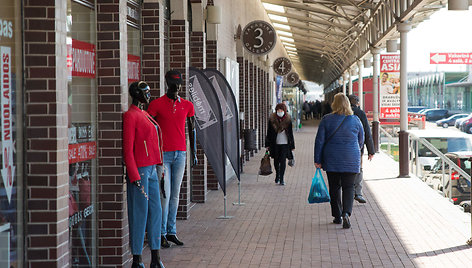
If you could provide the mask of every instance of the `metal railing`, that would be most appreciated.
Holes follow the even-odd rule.
[[[384,129],[383,127],[379,126],[380,131],[386,136],[388,140],[387,147],[388,154],[393,158],[395,158],[394,157],[391,150],[391,145],[394,144],[395,144],[395,138]]]

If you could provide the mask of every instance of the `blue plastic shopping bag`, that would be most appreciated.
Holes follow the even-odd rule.
[[[308,198],[308,201],[310,204],[315,203],[319,203],[330,202],[330,198],[328,190],[323,178],[321,171],[318,167],[313,178]]]

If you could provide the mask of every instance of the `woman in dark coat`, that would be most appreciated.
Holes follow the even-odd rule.
[[[335,95],[333,103],[331,105],[333,112],[323,117],[320,123],[316,137],[314,155],[314,160],[316,168],[322,168],[327,172],[329,185],[329,191],[331,198],[331,211],[334,218],[333,223],[339,224],[343,223],[343,228],[350,228],[351,224],[349,218],[351,216],[354,196],[354,181],[357,175],[360,171],[360,149],[364,143],[364,134],[363,127],[358,117],[354,115],[347,97],[342,92]]]
[[[276,112],[272,113],[269,119],[267,134],[265,141],[265,147],[269,150],[271,158],[274,158],[274,166],[276,173],[275,182],[285,186],[284,176],[286,165],[286,160],[287,158],[291,159],[293,157],[292,152],[295,148],[291,119],[287,112],[286,104],[280,103],[276,105]]]

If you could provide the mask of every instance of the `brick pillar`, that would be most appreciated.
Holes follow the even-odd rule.
[[[255,121],[255,92],[257,88],[255,81],[256,76],[255,75],[255,67],[254,65],[251,61],[249,64],[249,81],[250,79],[249,86],[249,94],[248,98],[249,104],[249,127],[250,129],[254,129],[256,128]],[[250,152],[249,150],[250,157],[254,157],[254,152],[252,149]]]
[[[250,70],[251,70],[249,61],[248,60],[244,60],[245,69],[245,73],[244,71],[246,85],[245,90],[245,114],[244,127],[245,129],[249,129],[251,128],[250,119],[251,106],[250,99],[250,93],[251,81]],[[245,157],[246,161],[249,161],[250,154],[250,150],[245,150]]]
[[[191,195],[192,202],[200,203],[204,203],[206,201],[207,185],[207,179],[205,171],[205,160],[203,148],[201,146],[197,141],[197,154],[198,164],[192,168],[191,187],[192,194]],[[205,41],[206,37],[204,32],[190,32],[190,53],[191,51],[190,64],[191,66],[197,68],[202,69],[206,68],[206,43]]]
[[[188,72],[190,56],[189,53],[189,26],[187,20],[171,19],[170,24],[169,38],[170,44],[170,68],[178,71],[182,73],[184,83],[182,85],[182,89],[180,95],[188,100],[187,96],[186,86],[188,79]],[[189,161],[187,161],[187,167],[182,181],[179,199],[179,205],[177,215],[177,219],[188,219],[190,207],[190,198],[189,175],[190,168],[189,167]]]
[[[70,265],[69,260],[68,239],[69,235],[68,206],[69,187],[68,166],[67,72],[66,65],[66,34],[65,29],[67,8],[66,1],[24,1],[24,48],[25,60],[24,64],[25,88],[25,158],[26,162],[25,187],[26,212],[25,241],[26,267],[66,267]],[[24,257],[18,256],[19,260]]]
[[[258,105],[257,117],[259,137],[258,147],[259,151],[262,147],[263,135],[263,127],[262,123],[263,117],[263,105],[262,107],[263,99],[263,69],[258,67],[258,90],[257,94],[258,98],[257,101]]]
[[[164,85],[160,84],[161,62],[161,43],[160,36],[161,32],[160,25],[160,7],[158,2],[144,2],[142,8],[142,80],[148,83],[151,89],[151,93],[153,97],[159,97],[161,94],[161,86],[164,90]]]
[[[245,69],[244,58],[242,57],[237,57],[237,61],[239,65],[239,112],[244,112],[244,114],[246,114],[245,107],[245,102],[246,104],[245,97],[246,95],[245,90],[246,86],[245,75]],[[242,132],[245,127],[243,120],[245,120],[245,118],[239,118],[240,122],[238,122],[240,127],[240,132],[241,144],[242,146],[240,154],[241,168],[245,161],[244,141],[243,132]]]
[[[97,157],[98,161],[97,209],[98,213],[98,267],[123,267],[129,265],[130,257],[128,243],[129,239],[126,198],[126,186],[124,182],[122,158],[122,112],[128,109],[127,60],[126,1],[122,0],[118,1],[97,0],[96,4],[97,16],[97,56],[98,118],[98,131],[97,135],[98,145]]]
[[[217,41],[213,40],[207,40],[206,43],[206,62],[207,68],[211,68],[218,69],[217,46]],[[211,166],[207,160],[207,188],[210,190],[218,190],[219,186],[217,178]]]

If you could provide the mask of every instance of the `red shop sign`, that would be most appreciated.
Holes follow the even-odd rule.
[[[72,61],[72,76],[78,77],[82,77],[95,78],[96,74],[95,65],[95,60],[96,56],[95,45],[77,40],[72,39],[72,49],[71,53]]]
[[[141,61],[141,57],[129,54],[128,55],[128,83],[137,82],[135,81],[140,81],[141,77],[141,72],[140,74],[141,67],[140,65]]]
[[[80,162],[96,158],[96,143],[95,141],[93,142],[82,143],[76,144],[69,144],[69,148],[68,153],[69,164]]]

